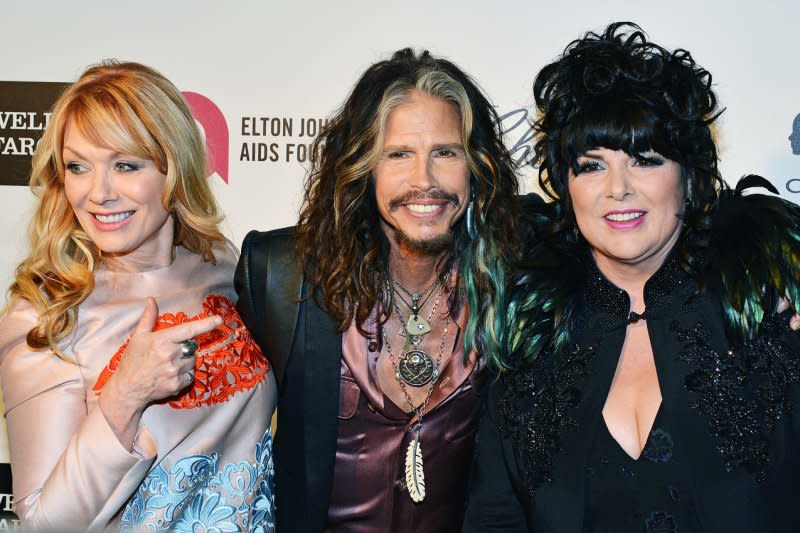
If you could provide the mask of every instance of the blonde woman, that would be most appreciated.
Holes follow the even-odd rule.
[[[221,217],[206,181],[204,143],[188,107],[175,86],[153,69],[134,63],[109,62],[90,68],[58,99],[49,125],[34,155],[30,186],[39,199],[30,231],[30,254],[17,268],[7,311],[0,324],[0,378],[5,401],[16,511],[26,526],[40,529],[193,531],[197,524],[220,531],[269,530],[274,529],[270,419],[275,400],[275,384],[269,365],[234,311],[232,279],[238,253],[217,229]]]

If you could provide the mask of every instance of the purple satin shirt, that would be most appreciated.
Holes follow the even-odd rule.
[[[387,532],[442,533],[460,531],[464,512],[468,474],[473,452],[480,405],[480,392],[486,375],[475,353],[471,354],[469,364],[464,363],[463,342],[459,335],[452,357],[446,362],[424,415],[420,438],[424,464],[426,496],[421,503],[413,503],[405,487],[405,451],[414,434],[416,425],[410,416],[383,394],[376,380],[378,352],[368,352],[368,342],[352,324],[343,335],[343,359],[341,367],[338,436],[332,493],[326,526],[328,532],[368,533]],[[463,331],[466,313],[463,309],[457,321]]]

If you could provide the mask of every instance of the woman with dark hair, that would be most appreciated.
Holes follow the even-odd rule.
[[[222,218],[207,181],[204,143],[190,110],[177,88],[156,70],[137,63],[111,61],[88,68],[56,102],[51,119],[34,155],[30,185],[38,200],[30,230],[30,252],[17,268],[8,308],[0,324],[0,369],[13,477],[14,509],[26,528],[51,531],[270,531],[274,530],[270,420],[277,395],[271,368],[234,309],[233,273],[239,253],[217,228]]]
[[[550,221],[551,232],[528,244],[510,296],[505,341],[486,358],[501,374],[490,388],[487,411],[482,421],[465,531],[784,531],[793,528],[794,481],[800,474],[800,335],[787,327],[791,312],[775,312],[781,297],[799,302],[800,207],[770,195],[741,193],[756,185],[778,192],[764,179],[748,175],[732,190],[721,179],[710,125],[720,113],[709,75],[684,49],[671,52],[651,42],[636,24],[614,23],[601,34],[589,33],[569,45],[561,58],[544,68],[535,79],[534,90],[538,111],[535,151],[542,188],[553,200],[546,210],[529,216]]]

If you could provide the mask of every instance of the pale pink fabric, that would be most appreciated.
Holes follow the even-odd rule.
[[[253,388],[236,393],[225,402],[188,409],[176,409],[166,405],[152,405],[145,409],[132,454],[121,446],[97,406],[98,395],[91,390],[108,361],[128,337],[142,313],[145,296],[155,296],[160,314],[182,312],[193,315],[199,312],[205,296],[216,293],[235,301],[232,280],[238,254],[230,243],[216,251],[216,266],[178,246],[175,259],[169,267],[138,273],[122,273],[99,270],[95,273],[96,286],[90,297],[80,305],[78,325],[63,346],[63,352],[78,364],[63,361],[50,351],[32,351],[25,342],[25,335],[37,323],[36,314],[29,302],[19,300],[0,323],[0,378],[6,410],[16,510],[27,527],[57,530],[119,530],[121,513],[148,474],[158,466],[169,472],[175,461],[196,454],[216,456],[219,464],[253,463],[257,445],[268,430],[277,392],[272,372]]]

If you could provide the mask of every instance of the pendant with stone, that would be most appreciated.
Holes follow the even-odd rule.
[[[407,333],[413,336],[423,336],[431,331],[431,327],[427,320],[417,314],[411,314],[409,317],[405,325],[405,329]]]
[[[396,377],[407,384],[414,387],[420,387],[425,385],[438,378],[439,374],[438,366],[427,352],[419,349],[412,349],[401,355],[399,359]]]

